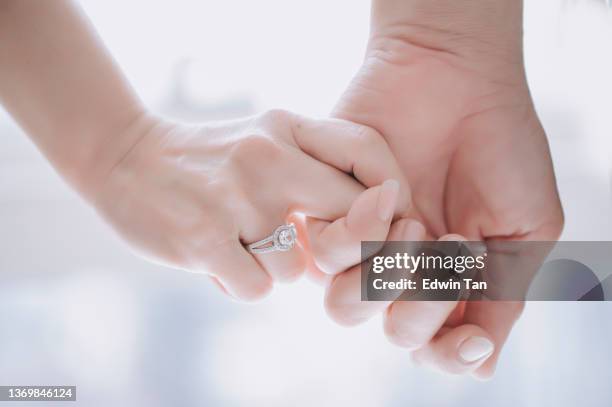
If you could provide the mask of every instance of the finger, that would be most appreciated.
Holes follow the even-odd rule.
[[[526,293],[534,274],[538,270],[555,243],[550,242],[532,247],[523,246],[519,249],[513,245],[514,239],[510,240],[491,239],[486,241],[486,246],[489,251],[489,257],[487,269],[488,279],[500,288],[502,294],[496,298],[504,298],[503,290],[514,285],[514,298],[519,298]],[[477,325],[489,333],[495,344],[495,352],[474,372],[474,376],[483,379],[487,379],[493,376],[502,349],[514,325],[521,315],[525,305],[525,301],[468,301],[465,309],[464,318],[465,323]],[[538,234],[529,234],[520,239],[528,241]],[[494,299],[495,294],[487,296]],[[507,276],[512,274],[512,280]],[[489,288],[489,292],[496,293]],[[508,273],[511,269],[514,273]]]
[[[295,141],[299,148],[314,158],[330,165],[346,173],[352,173],[359,182],[368,187],[382,184],[385,180],[394,179],[400,183],[400,192],[396,214],[405,214],[410,204],[410,198],[408,184],[402,171],[386,141],[377,131],[369,127],[348,121],[337,119],[325,119],[317,120],[294,115],[293,132]]]
[[[287,282],[294,281],[302,275],[306,266],[306,255],[300,243],[300,239],[303,232],[297,234],[296,243],[290,250],[284,251],[273,251],[265,253],[249,253],[268,274],[274,282]],[[274,207],[275,202],[271,202],[269,207],[253,213],[241,213],[244,222],[249,224],[240,231],[240,241],[246,246],[267,238],[273,235],[279,226],[294,223],[295,215],[288,216],[284,207]],[[272,245],[271,241],[265,245]]]
[[[299,212],[306,215],[330,221],[346,215],[355,199],[365,190],[364,186],[348,174],[340,171],[301,152],[297,151],[291,156],[291,162],[287,167],[290,173],[284,174],[277,188],[284,193],[293,206],[289,209],[293,212]]]
[[[328,286],[332,281],[334,277],[333,275],[325,273],[318,267],[312,256],[308,256],[307,262],[306,275],[312,281],[321,286]],[[401,219],[392,224],[387,240],[396,241],[402,240],[401,232],[407,228],[406,223],[409,222],[413,222],[412,220],[406,219]],[[312,253],[308,239],[307,237],[303,242],[306,253]],[[423,228],[423,226],[418,222],[414,221],[418,228]],[[304,232],[308,229],[305,223],[303,227]],[[347,270],[344,274],[349,273]],[[303,234],[307,236],[307,232]],[[314,221],[310,220],[311,224]]]
[[[386,311],[384,315],[384,330],[387,337],[394,344],[411,349],[417,349],[423,346],[429,342],[444,324],[453,312],[457,305],[457,301],[396,301]],[[466,240],[460,235],[448,234],[438,239],[441,241],[449,241]]]
[[[230,294],[217,277],[210,275],[209,276],[209,277],[214,286],[216,286],[220,291],[226,295],[231,296]]]
[[[361,301],[361,266],[357,265],[345,272],[336,275],[327,287],[325,301],[325,307],[328,314],[334,321],[342,325],[351,326],[364,322],[385,309],[390,303],[390,301]],[[422,224],[414,220],[408,219],[403,219],[394,223],[391,228],[388,238],[389,241],[417,241],[422,239],[425,234],[425,230]]]
[[[308,279],[318,285],[325,287],[330,281],[332,276],[324,273],[318,268],[311,254],[312,252],[309,240],[308,233],[307,222],[306,217],[296,215],[291,218],[292,223],[296,225],[298,236],[300,240],[300,244],[306,256],[306,261],[305,274]]]
[[[322,272],[316,265],[313,261],[307,261],[307,265],[306,267],[305,274],[308,280],[311,281],[320,286],[325,287],[331,282],[333,276],[327,274]]]
[[[443,326],[451,328],[456,327],[462,324],[464,317],[465,310],[467,302],[468,301],[460,300],[454,309],[445,322]]]
[[[314,260],[320,270],[328,274],[337,274],[361,262],[361,241],[384,241],[387,237],[399,194],[399,183],[393,180],[387,180],[382,185],[368,189],[357,198],[345,217],[338,219],[332,223],[311,218],[307,221],[310,246]]]
[[[429,342],[444,324],[444,323],[455,308],[457,303],[454,301],[396,301],[386,311],[384,317],[384,330],[387,337],[394,344],[413,350],[420,348]]]
[[[448,329],[443,331],[424,347],[416,351],[412,354],[413,360],[417,363],[448,373],[459,374],[473,372],[485,363],[491,356],[495,349],[494,341],[485,330],[476,325],[462,325],[456,328]]]
[[[207,258],[207,269],[212,275],[218,279],[224,289],[232,296],[239,300],[246,301],[255,301],[259,300],[268,294],[272,287],[272,280],[265,270],[260,266],[252,255],[248,253],[239,241],[232,241],[221,245]]]
[[[511,331],[513,326],[520,316],[524,308],[524,302],[512,301],[514,302],[486,301],[471,301],[467,303],[464,317],[465,323],[477,325],[489,334],[495,345],[495,350],[491,356],[474,372],[475,376],[482,379],[488,379],[494,374],[496,366],[501,350]]]
[[[335,255],[349,260],[333,267],[343,270],[359,262],[361,241],[360,236],[365,239],[370,238],[384,238],[388,230],[390,219],[391,208],[397,199],[397,183],[392,181],[383,184],[383,186],[365,192],[357,198],[350,209],[348,215],[331,224],[326,221],[309,217],[306,219],[294,217],[294,222],[299,232],[301,237],[300,241],[306,253],[312,254],[306,258],[306,273],[311,280],[321,285],[327,285],[330,280],[330,275],[323,272],[321,268],[328,268],[320,265],[324,262],[330,246],[333,246]],[[374,220],[368,224],[368,212],[377,211],[377,217],[371,216]],[[377,233],[376,229],[382,229],[382,233]],[[357,236],[350,235],[355,231]],[[361,214],[367,217],[360,218]],[[381,216],[386,220],[381,221]]]
[[[304,272],[306,268],[306,255],[298,240],[293,248],[287,251],[279,251],[267,253],[252,254],[263,269],[265,269],[275,282],[291,282],[297,280]]]

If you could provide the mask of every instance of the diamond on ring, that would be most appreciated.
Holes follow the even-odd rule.
[[[276,251],[287,251],[293,248],[297,239],[297,232],[294,224],[286,224],[278,227],[269,237],[248,245],[247,248],[250,252],[259,254],[268,253]]]

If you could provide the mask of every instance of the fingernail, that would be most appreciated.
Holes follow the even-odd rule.
[[[395,208],[397,201],[399,190],[399,182],[395,180],[387,180],[382,184],[377,203],[377,214],[380,220],[384,222],[389,221],[392,217],[394,213]]]
[[[470,337],[463,342],[459,347],[458,351],[460,360],[466,364],[470,364],[487,357],[492,354],[494,348],[494,344],[486,338],[482,337]]]
[[[457,234],[448,234],[439,238],[439,241],[447,241],[464,242],[468,240],[463,236],[458,234]]]
[[[402,239],[405,241],[421,241],[426,233],[425,228],[421,223],[415,220],[408,220],[404,228]]]

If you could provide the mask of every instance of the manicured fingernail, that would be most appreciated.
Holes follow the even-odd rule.
[[[386,180],[381,186],[377,203],[377,214],[380,220],[384,222],[389,221],[392,217],[394,213],[395,208],[397,201],[399,190],[399,182],[395,180]]]
[[[463,236],[458,234],[457,234],[448,234],[443,236],[438,240],[443,241],[451,241],[464,242],[468,240]]]
[[[458,351],[460,360],[466,364],[470,364],[487,357],[492,354],[495,345],[488,339],[484,337],[470,337],[463,342],[459,347]]]
[[[424,237],[426,232],[424,226],[419,222],[415,220],[408,220],[404,228],[402,239],[405,241],[421,241]]]

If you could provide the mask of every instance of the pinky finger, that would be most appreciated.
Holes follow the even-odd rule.
[[[461,325],[459,327],[441,330],[437,337],[424,347],[412,353],[414,362],[448,373],[457,374],[462,374],[474,372],[479,367],[494,353],[494,343],[491,337],[481,328],[475,325]]]
[[[218,247],[214,254],[207,260],[208,270],[217,279],[228,294],[238,300],[247,302],[258,301],[267,295],[271,290],[273,286],[272,280],[268,274],[253,257],[237,240]]]

